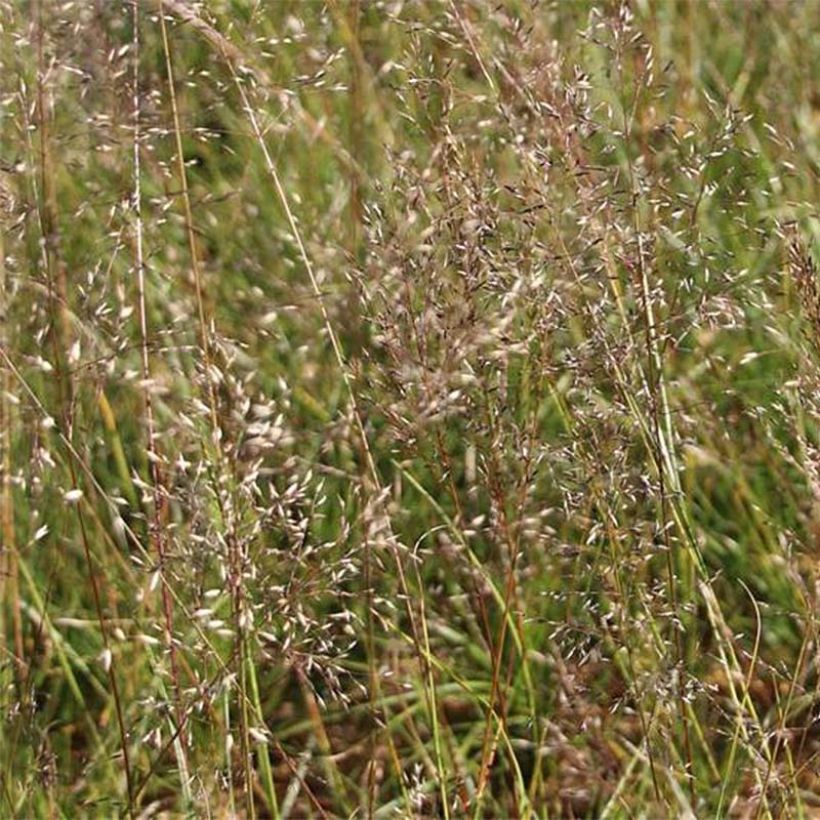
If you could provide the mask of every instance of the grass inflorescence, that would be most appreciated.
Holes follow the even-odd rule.
[[[820,307],[818,265],[820,6],[810,2],[598,2],[435,0],[12,2],[0,2],[0,653],[0,816],[407,817],[808,817],[819,811]]]

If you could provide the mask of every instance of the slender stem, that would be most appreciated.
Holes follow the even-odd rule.
[[[47,99],[44,38],[45,34],[43,3],[38,1],[36,10],[38,71],[37,78],[37,112],[39,128],[41,195],[38,205],[39,220],[43,234],[42,251],[44,264],[49,276],[50,298],[49,303],[54,331],[51,338],[58,375],[57,381],[60,413],[66,428],[66,440],[71,441],[73,428],[72,411],[74,391],[70,372],[66,365],[68,351],[71,345],[71,329],[67,298],[67,272],[59,253],[59,232],[57,212],[57,197],[53,168]],[[77,503],[76,512],[94,605],[102,639],[106,670],[110,685],[119,731],[127,793],[129,816],[134,817],[133,782],[128,747],[128,737],[116,673],[116,664],[110,645],[107,621],[103,610],[99,585],[95,572],[86,525],[81,503]],[[74,463],[69,459],[68,464],[72,491],[79,491],[80,487]]]
[[[134,212],[138,313],[140,340],[142,380],[145,387],[143,393],[147,430],[147,446],[153,505],[150,535],[157,556],[160,578],[165,638],[169,655],[176,721],[179,732],[178,756],[183,793],[187,802],[190,798],[188,785],[187,734],[183,727],[184,711],[176,643],[174,637],[174,624],[173,603],[168,585],[166,546],[163,531],[163,515],[165,504],[164,484],[157,444],[152,393],[145,278],[144,245],[144,232],[142,211],[141,168],[140,141],[141,137],[141,115],[139,75],[140,37],[139,0],[132,0],[133,54],[132,99],[133,135],[133,174],[134,182],[132,208]]]

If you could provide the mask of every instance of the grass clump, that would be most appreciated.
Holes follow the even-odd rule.
[[[817,601],[820,500],[817,237],[819,7],[811,3],[287,2],[152,0],[105,4],[0,2],[0,175],[0,537],[2,544],[0,795],[3,816],[430,817],[811,816],[817,809]]]

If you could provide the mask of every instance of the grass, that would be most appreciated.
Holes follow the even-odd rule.
[[[818,812],[818,584],[820,517],[820,288],[817,284],[820,8],[815,2],[579,2],[134,0],[112,3],[0,2],[0,372],[0,637],[0,816],[71,817],[812,817]]]

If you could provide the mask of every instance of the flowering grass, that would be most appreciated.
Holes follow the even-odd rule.
[[[820,810],[820,629],[820,292],[817,267],[820,140],[820,5],[813,2],[598,2],[411,0],[120,0],[0,2],[0,638],[0,816],[65,817],[812,817]]]

